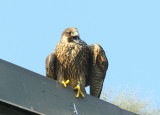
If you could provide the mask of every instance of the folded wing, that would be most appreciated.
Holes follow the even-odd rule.
[[[46,76],[54,79],[57,80],[56,71],[55,73],[56,66],[55,68],[56,62],[56,57],[54,53],[53,53],[49,55],[48,55],[46,59]]]
[[[87,82],[88,85],[89,83],[90,87],[90,94],[98,98],[99,98],[102,90],[103,84],[105,78],[106,72],[108,68],[108,61],[104,51],[102,47],[98,44],[94,44],[89,46],[90,56],[90,67],[89,78]]]

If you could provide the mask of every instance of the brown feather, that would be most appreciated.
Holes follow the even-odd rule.
[[[108,61],[104,51],[102,47],[98,44],[94,44],[90,46],[89,45],[90,55],[90,59],[91,57],[90,64],[89,80],[90,86],[90,94],[94,96],[99,98],[102,90],[103,84],[105,78],[106,72],[108,68]]]
[[[55,51],[47,57],[46,62],[46,76],[54,79],[60,82],[64,80],[70,80],[69,85],[73,88],[79,83],[80,83],[81,89],[84,93],[85,91],[85,87],[89,85],[90,85],[90,94],[94,96],[99,98],[102,89],[103,83],[108,65],[108,61],[103,50],[100,45],[96,44],[89,46],[83,41],[79,38],[78,31],[76,28],[67,28],[62,34],[61,40],[60,41],[57,45]]]
[[[54,79],[57,80],[57,77],[55,73],[56,70],[55,69],[56,56],[53,52],[52,54],[48,55],[46,59],[46,76]]]
[[[83,90],[84,90],[86,82],[85,83],[87,76],[88,78],[88,72],[87,72],[89,67],[88,63],[89,55],[89,51],[86,44],[84,43],[83,45],[77,44],[68,43],[60,42],[57,46],[55,52],[56,58],[57,56],[56,67],[56,73],[58,77],[58,81],[61,82],[62,80],[66,80],[68,79],[70,80],[70,84],[73,88],[80,82],[81,85]]]

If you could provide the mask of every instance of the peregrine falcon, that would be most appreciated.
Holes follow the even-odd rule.
[[[90,95],[94,96],[98,98],[99,98],[102,90],[103,84],[108,66],[108,61],[104,51],[102,47],[98,44],[88,45],[82,40],[81,40],[78,32],[78,28],[71,27],[66,29],[65,29],[61,36],[60,42],[57,45],[54,52],[48,55],[46,59],[46,76],[58,81],[64,85],[65,88],[68,84],[70,86],[75,90],[77,90],[76,98],[80,96],[85,97],[85,87],[90,86]]]

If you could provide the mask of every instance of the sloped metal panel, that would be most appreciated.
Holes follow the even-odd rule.
[[[44,115],[41,113],[39,113],[35,111],[31,110],[28,109],[18,105],[16,105],[12,103],[2,100],[0,100],[0,115]]]
[[[88,96],[87,94],[85,98],[75,98],[75,92],[69,87],[65,88],[60,84],[57,82],[49,78],[47,78],[43,76],[10,63],[0,59],[0,99],[2,99],[15,104],[21,106],[30,110],[32,110],[48,115],[101,115],[136,115],[136,114],[123,110],[116,106],[96,98],[89,95]]]

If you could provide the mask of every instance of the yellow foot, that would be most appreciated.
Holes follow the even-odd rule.
[[[67,85],[69,82],[69,80],[65,80],[67,81],[62,81],[61,83],[65,86],[63,87],[67,87]]]
[[[81,94],[82,97],[86,97],[85,96],[81,90],[79,83],[74,89],[74,90],[78,90],[77,91],[76,97],[78,98]]]

